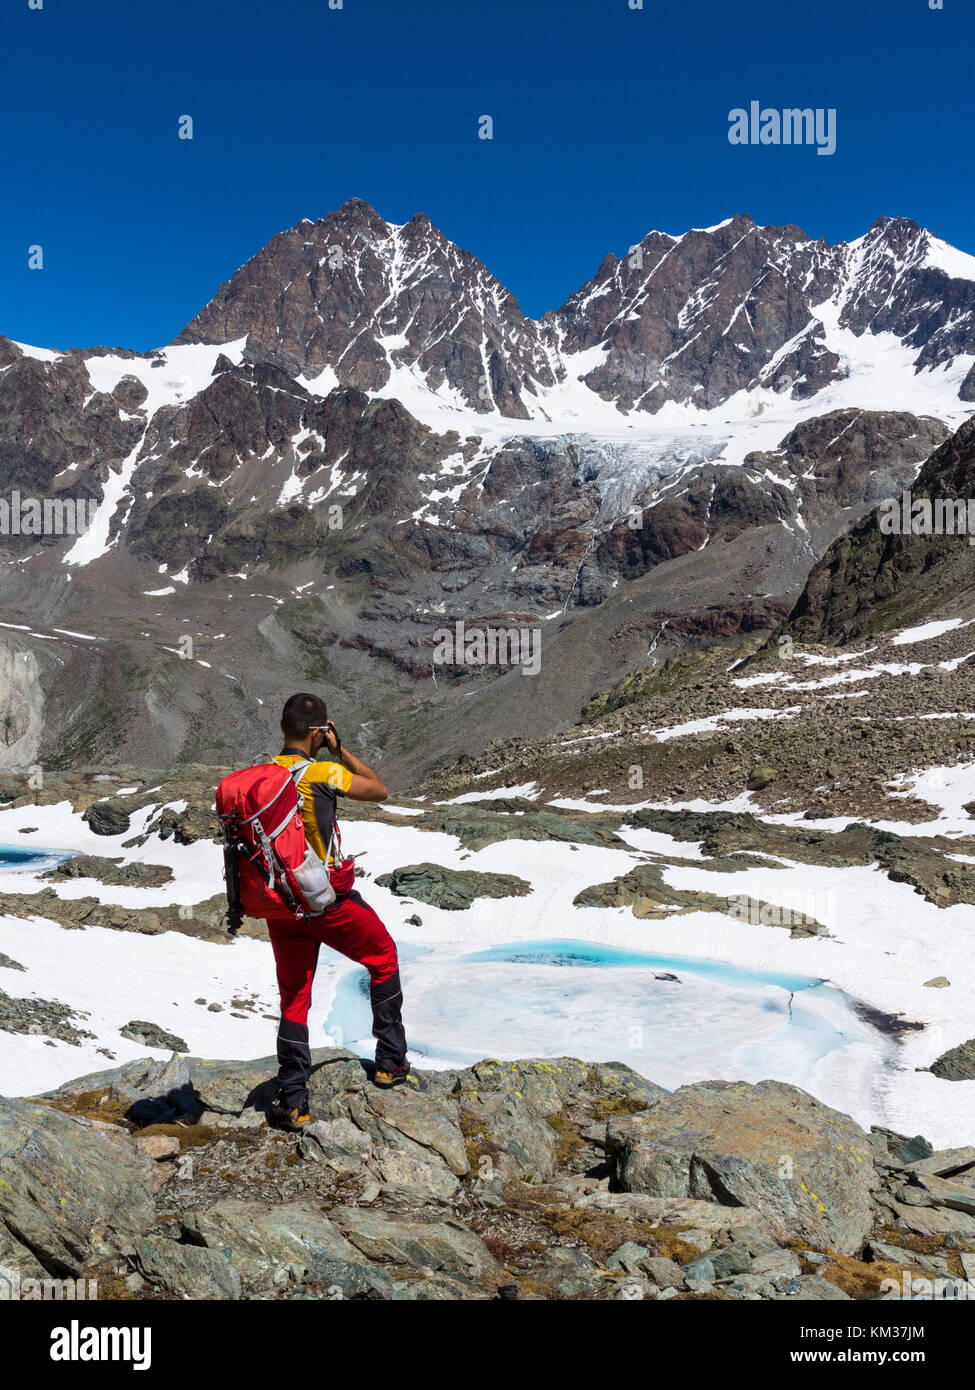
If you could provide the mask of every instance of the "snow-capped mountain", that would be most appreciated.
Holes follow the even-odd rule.
[[[654,232],[540,321],[531,320],[477,258],[453,245],[422,214],[396,227],[356,199],[324,218],[282,232],[236,273],[169,346],[145,354],[102,348],[56,352],[0,340],[0,497],[85,505],[89,523],[79,532],[12,524],[0,538],[6,626],[0,630],[0,685],[12,710],[5,761],[30,759],[44,736],[66,757],[120,757],[135,739],[139,761],[222,754],[224,713],[256,731],[286,672],[337,686],[377,743],[386,738],[397,700],[421,701],[432,738],[403,737],[403,767],[421,768],[437,740],[466,747],[516,723],[534,735],[575,717],[588,695],[645,662],[651,643],[734,637],[781,621],[825,548],[883,497],[908,484],[931,452],[971,414],[975,393],[975,262],[906,219],[880,219],[860,241],[835,246],[742,217],[676,237]],[[557,654],[536,684],[510,671],[436,673],[430,658],[434,631],[455,620],[536,624]],[[121,693],[118,718],[98,701],[106,682]],[[173,663],[191,636],[194,659]]]
[[[762,386],[803,400],[849,375],[853,367],[841,335],[892,335],[910,354],[913,369],[966,366],[957,391],[962,400],[975,400],[975,259],[954,250],[908,219],[879,218],[863,239],[834,246],[810,239],[796,227],[759,227],[748,217],[736,216],[716,227],[676,237],[654,231],[621,261],[608,256],[597,276],[545,321],[566,363],[583,364],[582,382],[623,409],[656,412],[668,401],[704,411],[722,405],[737,392],[753,392]]]
[[[543,342],[538,326],[523,316],[513,296],[474,255],[455,246],[421,213],[404,226],[388,224],[366,203],[355,199],[316,223],[306,221],[272,239],[225,284],[176,339],[176,344],[222,344],[245,337],[247,358],[280,366],[291,375],[314,379],[319,392],[338,384],[395,395],[396,375],[404,369],[447,401],[477,412],[495,411],[510,418],[529,418],[522,396],[556,384],[559,363]]]
[[[523,317],[515,300],[476,257],[457,248],[421,214],[404,226],[389,225],[368,205],[355,199],[316,223],[304,222],[275,238],[241,268],[175,341],[221,345],[245,338],[245,355],[313,380],[318,389],[337,384],[400,396],[419,387],[480,414],[561,422],[581,393],[610,403],[622,411],[656,413],[669,401],[694,411],[711,410],[739,392],[765,387],[803,399],[849,374],[838,335],[891,334],[904,346],[914,369],[949,367],[968,357],[958,388],[961,400],[975,400],[975,259],[954,250],[908,219],[880,218],[860,241],[832,246],[793,227],[759,227],[747,215],[678,236],[653,231],[621,259],[608,255],[597,275],[539,323]]]

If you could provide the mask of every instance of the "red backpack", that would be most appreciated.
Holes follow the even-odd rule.
[[[216,788],[216,809],[224,835],[224,860],[228,902],[227,922],[232,935],[240,928],[244,915],[260,918],[279,918],[290,915],[300,920],[321,915],[337,898],[328,866],[307,844],[297,785],[310,762],[301,762],[288,769],[271,762],[257,764],[226,776]]]

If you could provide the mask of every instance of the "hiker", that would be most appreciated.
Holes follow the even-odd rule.
[[[281,914],[265,916],[275,957],[281,1004],[281,1016],[277,1047],[280,1092],[274,1118],[285,1128],[299,1131],[311,1123],[308,1088],[311,1059],[307,1021],[319,951],[322,943],[368,968],[376,1055],[375,1084],[386,1089],[406,1083],[409,1071],[405,1033],[401,1019],[402,995],[396,947],[381,919],[352,887],[319,916],[300,920],[282,906]],[[280,722],[285,746],[273,761],[286,769],[311,760],[296,782],[303,801],[301,815],[308,844],[327,865],[337,859],[337,797],[342,794],[359,801],[380,802],[388,796],[387,788],[370,766],[343,748],[321,698],[301,692],[287,699]],[[322,749],[332,758],[316,760]]]

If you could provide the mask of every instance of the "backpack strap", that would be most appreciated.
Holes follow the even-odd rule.
[[[298,791],[298,786],[303,775],[312,764],[311,759],[305,759],[286,769],[294,785],[297,796],[297,809],[301,810],[304,799]],[[294,815],[294,811],[289,811],[267,837],[272,844],[288,825]],[[279,795],[283,793],[287,786],[285,782]]]
[[[305,773],[313,764],[311,759],[303,759],[292,765],[286,769],[293,780],[298,797],[299,808],[303,807],[304,802],[304,798],[298,789],[301,779]],[[285,766],[282,764],[276,764],[279,766]]]

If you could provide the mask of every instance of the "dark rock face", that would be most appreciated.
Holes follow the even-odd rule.
[[[662,563],[695,552],[712,543],[728,543],[752,530],[782,527],[794,549],[790,567],[796,569],[835,540],[839,518],[861,515],[877,502],[909,485],[920,463],[946,438],[948,431],[939,421],[904,413],[843,410],[805,421],[788,434],[775,452],[749,454],[741,467],[701,464],[688,470],[676,495],[668,482],[651,487],[633,503],[643,511],[643,524],[635,530],[622,518],[597,538],[595,562],[607,578],[632,580]]]
[[[746,385],[802,376],[813,391],[833,378],[838,366],[810,325],[809,305],[827,299],[840,283],[842,250],[811,241],[797,228],[759,228],[746,216],[737,216],[713,231],[691,231],[679,239],[654,231],[622,261],[608,256],[596,277],[546,320],[565,354],[602,346],[607,358],[584,379],[592,389],[628,409],[656,411],[667,400],[681,400],[710,409]],[[761,371],[784,345],[807,331],[808,337],[763,377]]]
[[[391,227],[366,202],[352,200],[317,223],[305,221],[274,239],[233,276],[176,340],[180,343],[221,343],[247,338],[247,354],[252,360],[277,364],[291,375],[314,377],[332,366],[341,384],[372,392],[385,389],[395,368],[416,368],[435,390],[443,384],[457,391],[470,410],[497,410],[516,419],[527,417],[521,394],[535,383],[554,385],[555,377],[536,325],[523,317],[514,299],[475,256],[454,246],[420,213],[404,227]],[[268,285],[286,286],[268,303]]]
[[[809,310],[845,288],[838,323],[857,332],[893,332],[918,353],[917,367],[950,362],[975,344],[975,285],[925,265],[931,236],[910,219],[879,218],[859,245],[813,242],[797,227],[758,227],[748,216],[737,216],[711,231],[690,231],[679,239],[654,231],[621,261],[609,255],[596,276],[544,321],[564,354],[602,347],[607,357],[584,380],[597,393],[627,409],[655,411],[667,400],[685,401],[710,409],[738,390],[761,384],[803,399],[843,375],[840,361],[826,346],[820,323]]]
[[[975,554],[965,534],[918,534],[884,533],[880,511],[872,511],[833,544],[812,569],[803,592],[788,619],[785,630],[801,640],[835,643],[852,642],[867,632],[905,625],[921,620],[950,594],[965,596],[975,585]],[[975,496],[975,420],[970,420],[929,457],[909,491],[915,501],[943,502]]]
[[[975,286],[929,264],[931,235],[908,219],[879,219],[859,244],[812,242],[798,227],[759,227],[748,216],[737,216],[718,227],[674,237],[653,231],[622,260],[608,255],[596,276],[538,324],[523,317],[514,299],[473,255],[454,246],[420,213],[404,227],[393,227],[359,199],[316,222],[305,221],[276,237],[233,276],[177,339],[178,343],[224,343],[247,338],[246,356],[312,378],[331,368],[342,385],[384,391],[398,368],[411,368],[434,389],[449,385],[473,411],[499,410],[514,419],[527,416],[526,399],[565,378],[571,355],[602,347],[606,359],[583,378],[591,390],[624,409],[656,412],[667,399],[711,408],[741,389],[763,384],[804,399],[843,374],[810,309],[840,292],[840,326],[863,332],[891,332],[918,351],[918,368],[948,363],[975,344]]]
[[[525,880],[513,875],[487,873],[471,870],[452,870],[436,864],[425,863],[401,867],[376,879],[378,885],[390,887],[394,893],[449,910],[465,910],[478,897],[496,898],[528,895],[532,886]]]
[[[933,1063],[930,1069],[935,1075],[943,1079],[954,1081],[975,1080],[975,1039],[971,1039],[946,1052]]]

